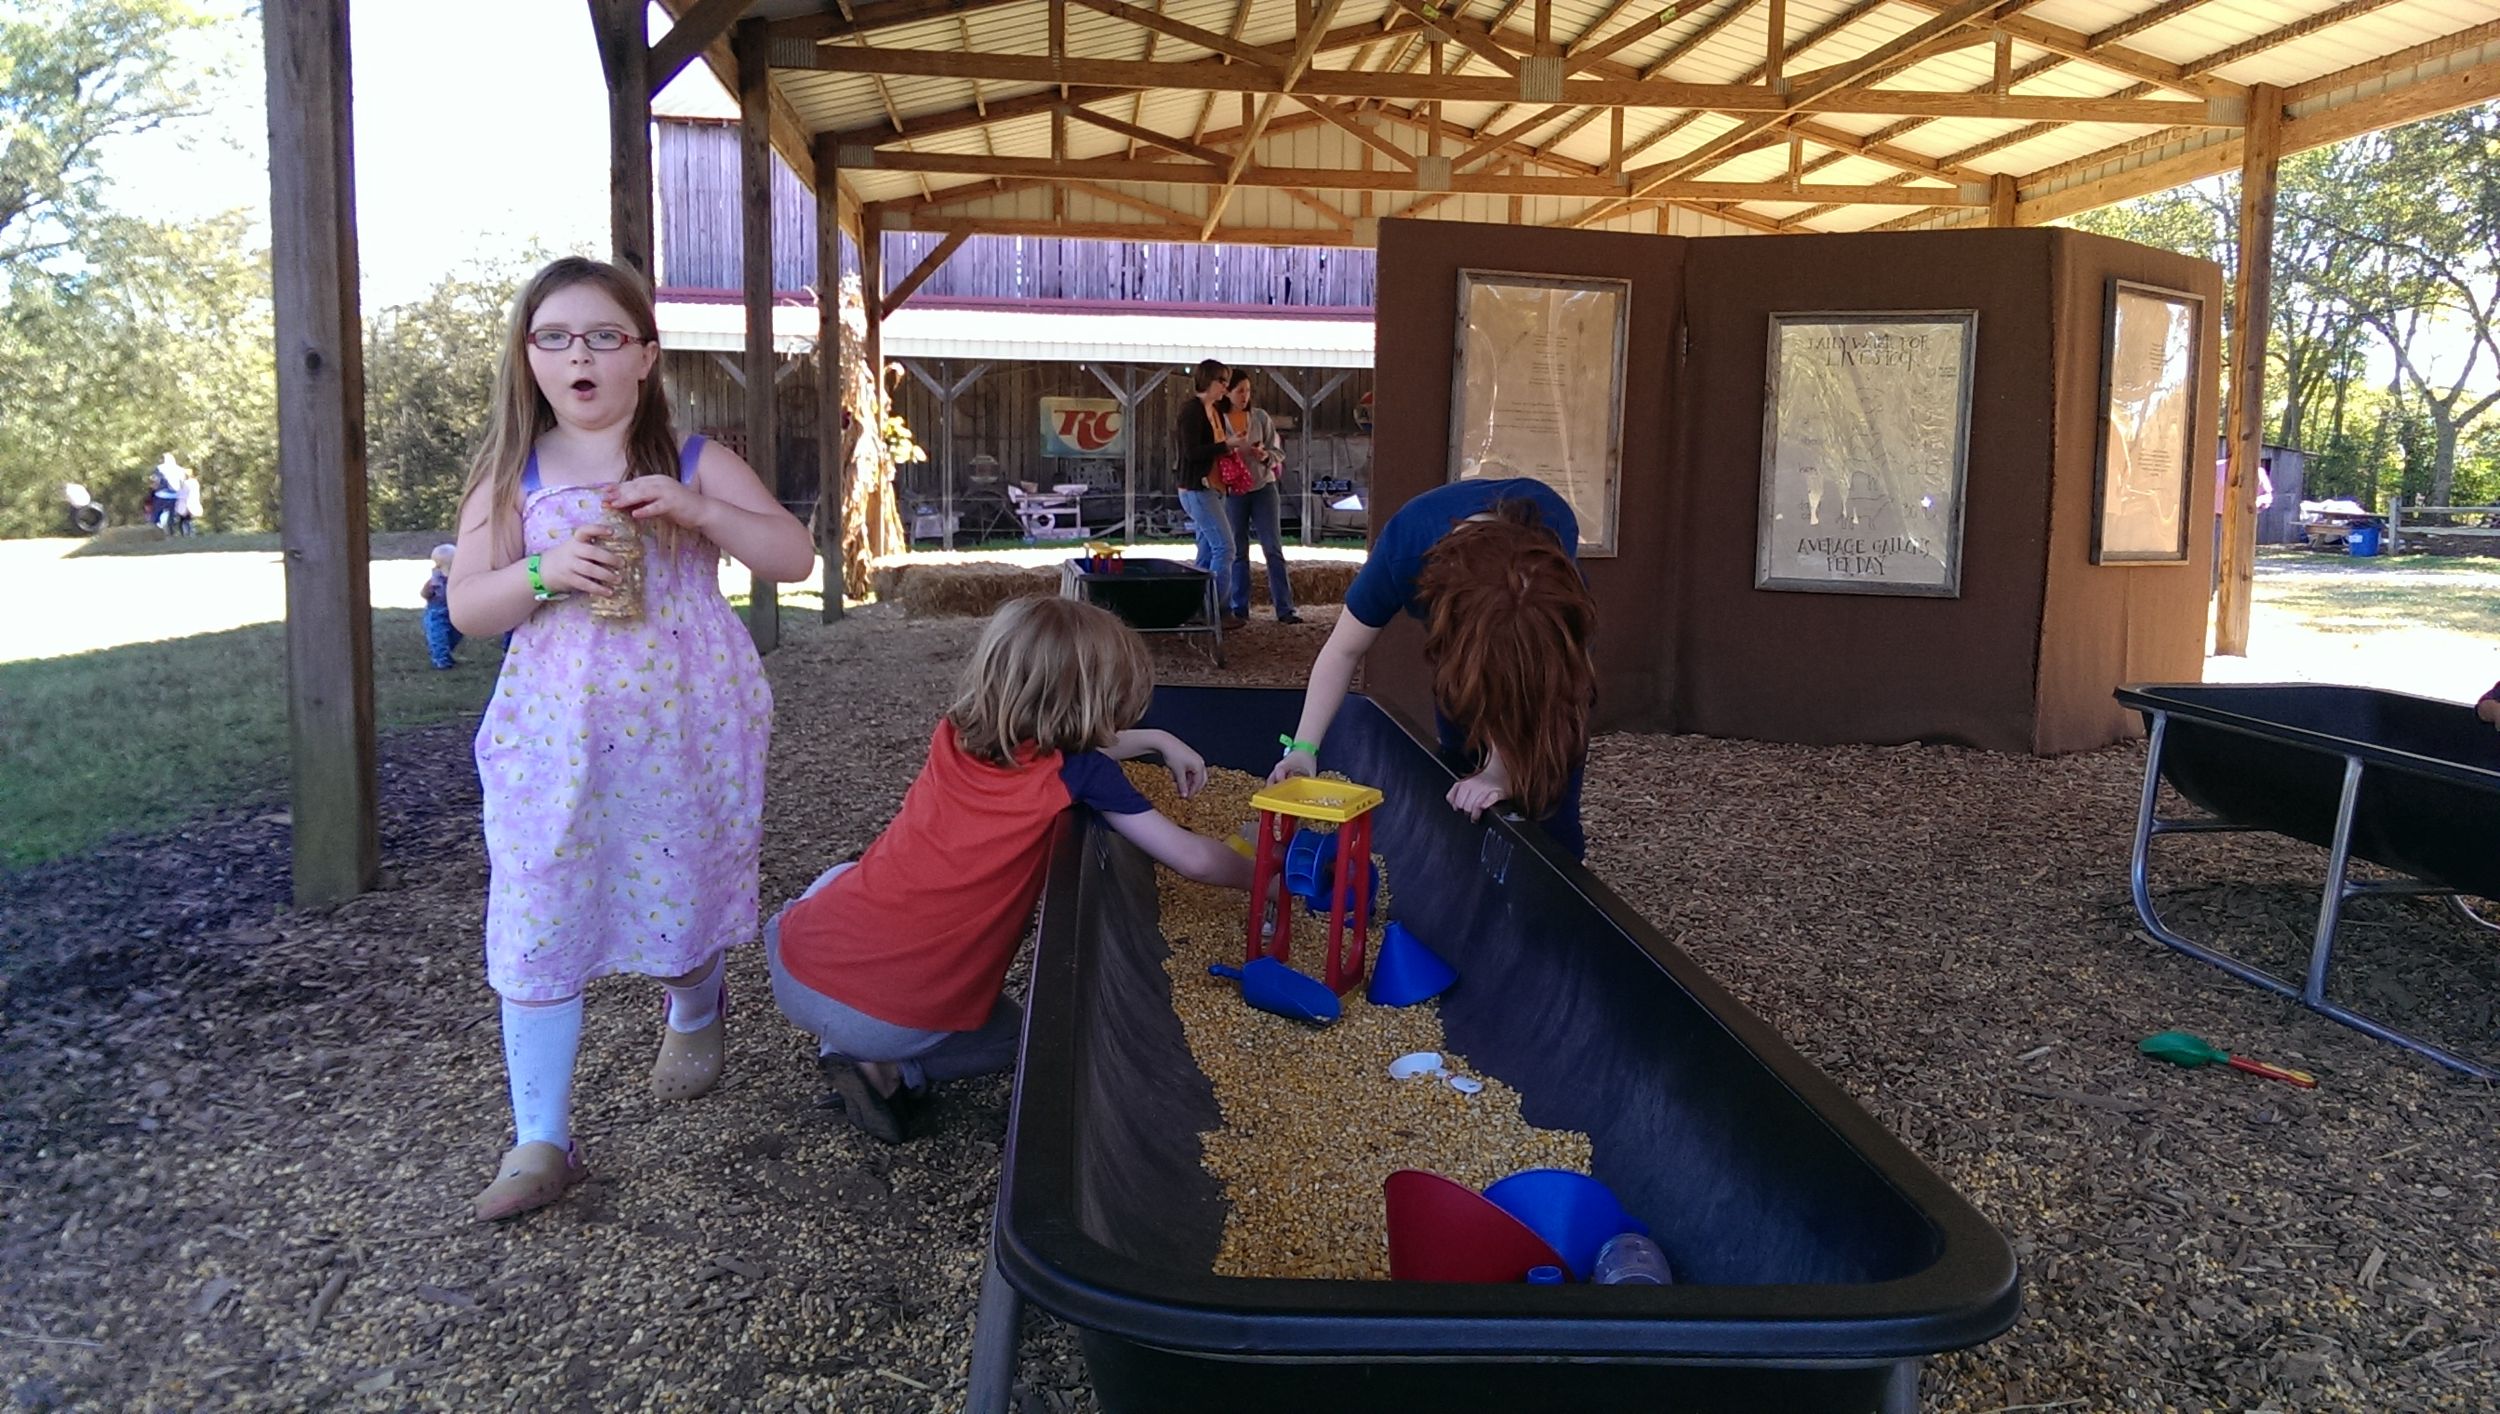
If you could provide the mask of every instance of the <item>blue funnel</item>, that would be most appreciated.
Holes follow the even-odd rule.
[[[1261,957],[1240,968],[1214,963],[1207,968],[1211,975],[1240,980],[1242,999],[1252,1007],[1294,1020],[1321,1025],[1332,1023],[1340,1017],[1340,1002],[1324,983],[1301,973],[1273,958]]]
[[[1441,994],[1458,979],[1454,969],[1398,922],[1392,921],[1387,926],[1372,966],[1366,996],[1374,1005],[1408,1006]]]
[[[1626,1212],[1608,1186],[1587,1175],[1560,1169],[1527,1169],[1498,1181],[1483,1191],[1486,1198],[1540,1235],[1564,1260],[1574,1277],[1585,1282],[1590,1276],[1600,1247],[1621,1232],[1648,1233],[1646,1225]]]

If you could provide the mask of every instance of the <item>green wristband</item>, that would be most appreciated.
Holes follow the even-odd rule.
[[[541,556],[535,554],[528,557],[525,563],[526,573],[535,599],[540,602],[549,602],[562,598],[562,594],[550,591],[543,580],[541,570]]]
[[[1311,755],[1315,758],[1319,750],[1318,744],[1299,739],[1288,734],[1281,734],[1277,740],[1285,747],[1288,754],[1298,751]]]

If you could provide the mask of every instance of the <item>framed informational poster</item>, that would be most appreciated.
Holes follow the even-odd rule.
[[[1546,482],[1571,506],[1579,523],[1581,557],[1616,554],[1621,435],[1630,289],[1624,280],[1464,270],[1459,273],[1449,478],[1527,476]]]
[[[2202,463],[2192,449],[2214,442],[2195,433],[2196,391],[2201,354],[2202,302],[2197,295],[2114,279],[2110,282],[2103,357],[2102,402],[2092,553],[2094,563],[2179,563],[2189,559],[2190,466]]]
[[[1783,313],[1771,315],[1755,586],[1774,590],[1957,597],[1976,323],[1976,311]]]

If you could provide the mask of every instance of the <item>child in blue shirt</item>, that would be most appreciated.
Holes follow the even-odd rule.
[[[1345,610],[1312,668],[1299,725],[1270,781],[1314,773],[1318,746],[1345,697],[1355,669],[1379,634],[1401,611],[1424,621],[1442,751],[1465,776],[1447,793],[1448,804],[1473,818],[1503,799],[1542,824],[1575,859],[1586,854],[1578,802],[1595,678],[1587,646],[1595,628],[1595,606],[1576,564],[1577,523],[1568,503],[1544,483],[1529,478],[1461,479],[1407,501],[1381,528],[1366,563],[1346,595]]]
[[[432,551],[432,571],[423,590],[425,631],[432,667],[438,670],[446,670],[458,666],[453,656],[464,637],[452,624],[448,604],[447,581],[456,546],[443,543]]]

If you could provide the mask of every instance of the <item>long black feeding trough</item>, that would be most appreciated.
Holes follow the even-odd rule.
[[[1139,633],[1208,634],[1214,661],[1223,665],[1221,594],[1214,574],[1189,564],[1149,557],[1136,559],[1113,559],[1103,568],[1094,568],[1088,558],[1071,558],[1062,564],[1062,597],[1079,599],[1107,609]]]
[[[1219,1184],[1200,1168],[1198,1134],[1219,1124],[1211,1087],[1194,1063],[1170,1004],[1151,863],[1104,828],[1064,831],[1047,888],[995,1234],[997,1271],[1023,1296],[1078,1328],[1098,1396],[1109,1411],[1631,1409],[1759,1411],[1914,1409],[1920,1358],[1986,1340],[2007,1329],[2018,1309],[2017,1267],[2002,1236],[1836,1086],[1537,831],[1469,822],[1442,801],[1453,778],[1428,747],[1366,700],[1353,698],[1328,733],[1322,766],[1385,790],[1374,842],[1390,863],[1395,915],[1456,965],[1461,981],[1439,1001],[1448,1046],[1519,1091],[1529,1123],[1589,1133],[1594,1170],[1654,1232],[1678,1276],[1676,1286],[1500,1286],[1214,1276],[1225,1207]],[[1298,691],[1162,688],[1146,723],[1174,731],[1217,764],[1264,772],[1299,710]],[[975,1357],[975,1402],[1014,1328],[986,1315]],[[1012,1302],[993,1274],[984,1309]]]
[[[2356,897],[2394,894],[2446,897],[2460,918],[2487,931],[2494,927],[2462,901],[2500,896],[2500,736],[2462,705],[2372,688],[2321,684],[2177,684],[2121,687],[2117,700],[2144,715],[2148,730],[2146,774],[2131,854],[2131,888],[2142,922],[2162,942],[2364,1031],[2484,1079],[2500,1079],[2500,1072],[2336,1003],[2326,989],[2342,908]],[[2174,932],[2161,918],[2151,895],[2151,840],[2168,833],[2275,832],[2328,850],[2327,872],[2305,977],[2287,979]],[[2204,816],[2167,820],[2157,814],[2158,785],[2166,781]],[[2357,858],[2396,872],[2396,879],[2353,879],[2348,866]]]

